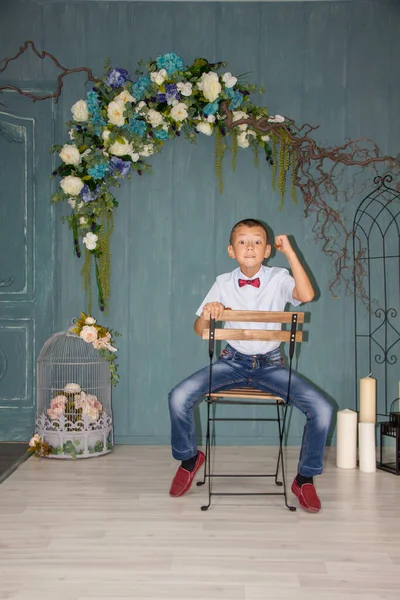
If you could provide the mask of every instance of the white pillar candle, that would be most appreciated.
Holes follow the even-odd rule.
[[[359,428],[359,468],[361,472],[372,473],[376,471],[376,454],[375,431],[375,423],[369,422],[360,422],[358,426]]]
[[[376,380],[369,376],[360,379],[360,405],[359,422],[376,422]]]
[[[347,409],[337,412],[337,434],[336,457],[336,464],[338,468],[352,469],[356,468],[357,464],[357,412]]]

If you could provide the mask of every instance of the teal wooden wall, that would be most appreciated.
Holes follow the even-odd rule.
[[[353,300],[343,294],[336,301],[327,289],[334,271],[311,230],[312,221],[303,218],[301,202],[295,207],[288,198],[282,212],[278,212],[279,199],[271,190],[269,169],[262,162],[256,171],[251,153],[239,151],[237,173],[231,173],[228,159],[224,174],[225,192],[219,195],[213,164],[213,140],[200,135],[197,146],[177,139],[151,160],[154,174],[126,182],[119,192],[112,246],[112,287],[111,310],[104,322],[124,334],[118,341],[121,383],[113,394],[116,439],[118,443],[169,444],[168,390],[180,380],[206,363],[206,346],[192,331],[195,310],[219,273],[235,268],[226,252],[230,227],[239,219],[250,216],[267,220],[274,232],[293,235],[318,286],[318,299],[306,307],[310,314],[309,341],[302,347],[296,367],[326,393],[337,408],[354,407]],[[133,73],[137,62],[172,50],[189,63],[198,56],[227,61],[233,74],[250,71],[249,79],[266,89],[259,101],[273,113],[285,114],[296,120],[322,126],[315,136],[319,142],[331,145],[341,144],[346,137],[373,137],[384,153],[399,153],[400,125],[398,114],[400,87],[398,75],[400,8],[395,1],[303,2],[115,2],[3,0],[0,10],[0,57],[13,56],[24,40],[33,39],[38,48],[52,52],[65,67],[88,66],[101,76],[105,58]],[[87,92],[83,73],[67,77],[59,104],[21,102],[7,93],[7,110],[14,114],[33,115],[36,119],[36,144],[44,158],[36,167],[34,185],[46,218],[36,223],[36,246],[54,254],[54,276],[47,273],[44,285],[48,297],[45,320],[39,303],[31,319],[37,320],[37,346],[31,346],[30,366],[31,394],[34,387],[33,363],[45,335],[64,328],[85,306],[80,277],[81,263],[73,257],[71,233],[59,220],[66,208],[55,207],[54,239],[49,242],[50,157],[46,158],[51,136],[57,144],[68,140],[64,122],[70,118],[70,106]],[[51,64],[29,54],[8,67],[0,81],[35,89],[52,89],[57,73]],[[17,400],[11,410],[0,412],[2,438],[25,439],[32,430],[34,397],[25,408]],[[275,433],[248,424],[219,428],[223,443],[276,443]],[[303,428],[303,417],[293,412],[290,423],[289,444],[298,445]],[[3,229],[13,210],[12,197],[2,194]],[[360,198],[339,207],[351,222]],[[0,300],[0,318],[12,313],[12,303]],[[270,263],[286,267],[284,258],[274,257]],[[397,392],[397,373],[392,372],[392,388]],[[34,115],[34,107],[48,105],[48,109]],[[13,177],[12,167],[3,177]],[[204,418],[204,405],[197,418]],[[18,420],[23,407],[25,420]]]

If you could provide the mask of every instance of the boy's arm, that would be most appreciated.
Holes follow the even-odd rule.
[[[201,337],[204,328],[206,328],[207,322],[211,318],[218,320],[221,316],[224,309],[224,305],[218,302],[211,302],[204,305],[202,315],[197,318],[194,324],[194,330],[197,335]]]
[[[295,286],[292,293],[294,299],[304,302],[310,302],[314,297],[314,290],[310,281],[294,250],[293,249],[286,235],[278,235],[275,239],[275,247],[286,256],[290,266],[295,283]]]

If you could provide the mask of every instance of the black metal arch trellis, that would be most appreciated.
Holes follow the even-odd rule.
[[[400,346],[400,191],[391,187],[392,175],[374,178],[375,189],[362,200],[357,209],[353,223],[353,257],[359,256],[362,249],[366,293],[371,302],[367,310],[356,296],[356,282],[354,278],[355,365],[355,394],[356,410],[358,410],[358,387],[359,377],[372,373],[377,381],[377,415],[388,415],[391,401],[399,396],[400,374],[397,361]]]

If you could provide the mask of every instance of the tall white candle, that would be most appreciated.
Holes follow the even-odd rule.
[[[359,428],[359,468],[361,472],[371,473],[376,471],[376,454],[375,431],[375,423],[367,422],[360,422],[358,426]]]
[[[360,379],[360,405],[359,422],[376,422],[376,380],[369,376]]]
[[[336,457],[336,464],[338,468],[352,469],[356,468],[357,464],[357,412],[347,409],[337,412],[337,434]]]

